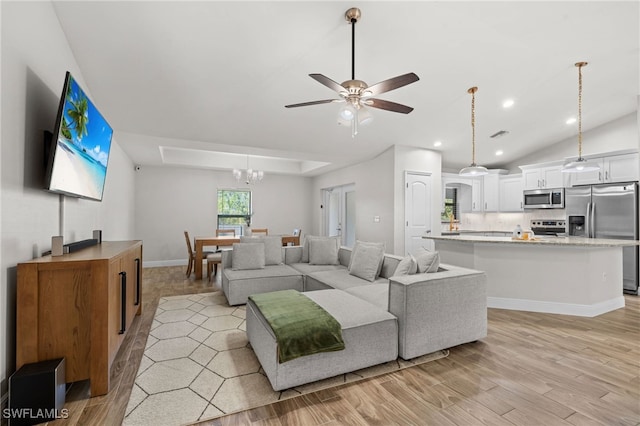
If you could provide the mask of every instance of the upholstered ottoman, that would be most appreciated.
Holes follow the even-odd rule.
[[[325,352],[300,357],[279,364],[277,343],[273,331],[257,306],[250,298],[247,303],[246,324],[248,338],[274,390],[278,391],[394,360],[398,358],[398,330],[396,318],[388,312],[368,302],[340,290],[330,289],[302,293],[329,313],[340,323],[345,350]]]

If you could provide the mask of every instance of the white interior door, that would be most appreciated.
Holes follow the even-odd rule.
[[[422,237],[431,233],[432,217],[431,175],[411,172],[405,172],[405,255],[414,252],[420,247],[424,247],[430,250],[434,250],[434,245],[433,240],[423,239]]]
[[[354,245],[355,241],[355,186],[351,184],[325,189],[324,190],[324,197],[325,203],[324,216],[325,230],[324,234],[330,236],[341,236],[341,244],[350,247]]]

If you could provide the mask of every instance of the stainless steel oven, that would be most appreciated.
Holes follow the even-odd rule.
[[[563,208],[565,207],[564,198],[564,188],[555,188],[553,189],[547,189],[525,190],[524,193],[524,209],[542,209]]]

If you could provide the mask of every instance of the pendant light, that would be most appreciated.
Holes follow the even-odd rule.
[[[469,88],[467,92],[472,95],[471,110],[472,143],[472,161],[471,165],[460,170],[459,175],[462,176],[472,177],[485,175],[488,174],[487,168],[483,166],[478,166],[475,161],[475,92],[479,89],[475,87]]]
[[[600,166],[596,163],[590,162],[582,157],[582,68],[588,64],[587,62],[579,62],[574,64],[578,69],[579,78],[578,79],[578,157],[576,160],[567,162],[563,165],[562,172],[571,173],[591,172],[600,170]]]

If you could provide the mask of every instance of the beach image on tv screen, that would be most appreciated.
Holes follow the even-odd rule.
[[[55,151],[54,160],[49,188],[51,190],[93,199],[101,200],[105,181],[112,134],[112,129],[71,76],[69,80],[66,90]]]

